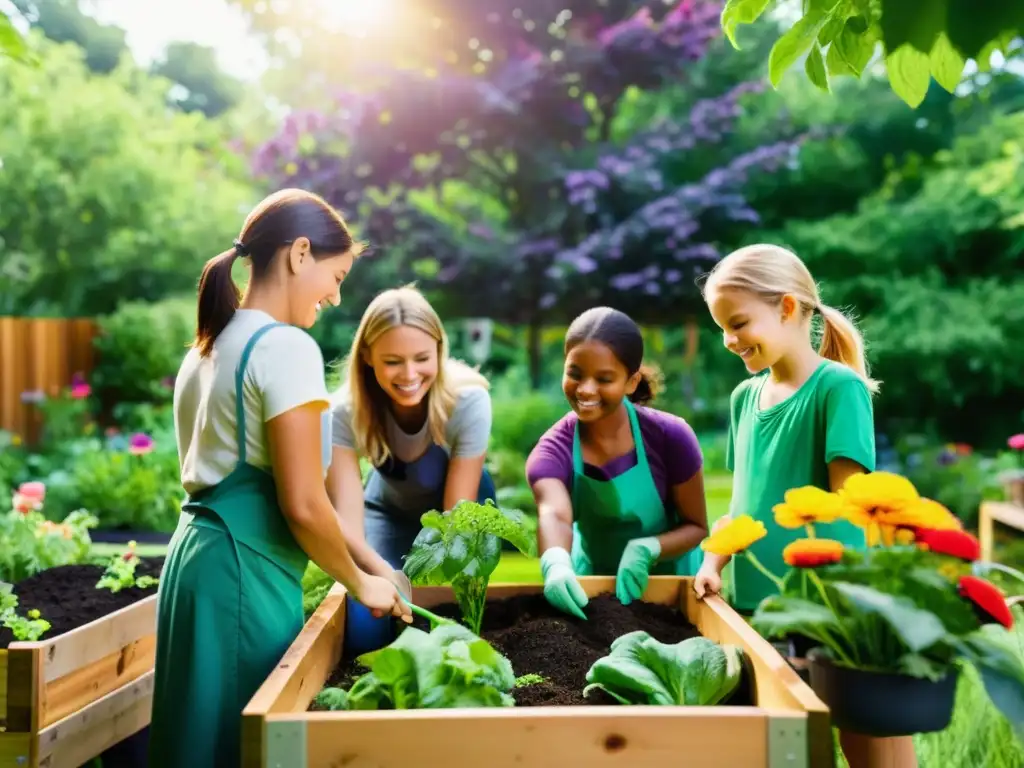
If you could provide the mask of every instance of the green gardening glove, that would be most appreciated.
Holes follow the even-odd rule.
[[[624,549],[617,572],[616,585],[616,596],[624,606],[643,596],[648,583],[650,568],[656,563],[661,554],[661,544],[655,536],[630,540]]]
[[[541,558],[541,567],[544,583],[543,593],[548,602],[557,609],[576,616],[586,621],[586,616],[582,610],[588,603],[588,597],[579,583],[572,567],[570,554],[563,547],[552,547],[544,552]]]

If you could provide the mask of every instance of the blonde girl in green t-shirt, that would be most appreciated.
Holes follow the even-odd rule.
[[[772,509],[789,489],[811,485],[827,490],[839,489],[850,475],[875,470],[874,422],[871,395],[878,391],[878,384],[868,376],[862,337],[852,322],[839,310],[822,303],[815,280],[803,262],[790,251],[774,245],[760,244],[742,248],[725,257],[706,278],[703,295],[715,322],[722,330],[725,347],[741,358],[751,376],[738,385],[731,395],[727,464],[734,477],[729,515],[748,514],[765,525],[769,534],[750,549],[774,573],[784,570],[782,550],[803,533],[776,525]],[[852,768],[877,765],[876,759],[899,756],[899,766],[916,766],[911,739],[875,741],[843,733],[843,749]],[[732,572],[727,597],[736,609],[748,613],[778,588],[743,557],[731,563]],[[693,585],[699,597],[721,591],[721,572],[730,559],[706,553]],[[845,520],[822,526],[821,534],[855,549],[867,546],[863,532]],[[811,338],[815,315],[820,319],[821,339],[816,349]]]

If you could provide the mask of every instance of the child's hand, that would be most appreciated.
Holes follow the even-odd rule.
[[[715,568],[704,565],[699,570],[694,579],[693,586],[694,590],[698,597],[702,599],[708,595],[719,594],[722,586],[721,576]]]

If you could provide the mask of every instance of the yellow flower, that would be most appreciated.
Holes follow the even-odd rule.
[[[767,535],[767,531],[763,523],[755,520],[748,515],[742,515],[732,519],[726,524],[701,543],[701,548],[706,551],[719,556],[731,556],[746,549],[754,543]]]
[[[844,514],[849,521],[865,530],[869,546],[874,546],[882,538],[880,524],[893,525],[899,520],[895,514],[919,503],[920,497],[916,489],[910,481],[903,477],[892,473],[880,471],[867,474],[856,474],[849,477],[838,494],[846,503]]]
[[[879,523],[910,528],[927,528],[935,530],[962,530],[962,525],[959,519],[943,505],[933,500],[921,497],[917,502],[900,509],[879,514]]]
[[[838,494],[830,493],[813,486],[807,486],[786,491],[784,502],[773,507],[776,523],[782,527],[790,529],[797,529],[813,523],[830,523],[843,516],[846,504]]]

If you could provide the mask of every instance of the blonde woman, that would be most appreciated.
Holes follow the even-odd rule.
[[[449,510],[461,500],[495,499],[494,485],[484,466],[492,419],[488,381],[477,371],[449,357],[447,337],[438,314],[418,290],[408,287],[381,292],[370,304],[362,317],[348,357],[342,387],[335,397],[332,426],[333,455],[328,477],[328,492],[337,511],[354,559],[366,571],[389,578],[408,588],[400,569],[421,527],[420,516],[430,510]],[[390,642],[392,622],[374,618],[357,603],[349,603],[345,650],[358,653]],[[360,456],[366,458],[372,467],[363,487],[359,467]]]

